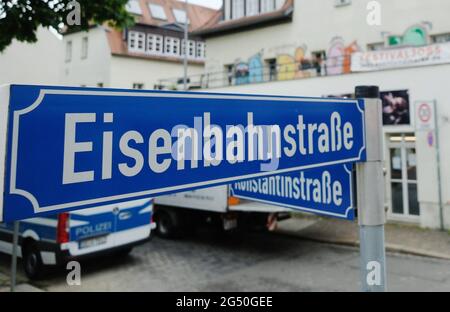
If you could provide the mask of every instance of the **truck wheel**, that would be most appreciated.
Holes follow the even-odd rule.
[[[29,279],[34,280],[42,278],[44,274],[44,267],[40,253],[35,243],[33,242],[29,242],[24,246],[23,259],[22,257],[24,271]]]
[[[157,223],[156,229],[156,233],[159,237],[164,238],[175,238],[178,236],[179,232],[177,228],[177,218],[176,213],[170,213],[169,211],[165,210],[160,210],[156,213],[155,217],[156,225]]]

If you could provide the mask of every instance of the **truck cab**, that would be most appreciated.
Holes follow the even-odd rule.
[[[202,189],[163,196],[155,198],[155,221],[157,225],[156,230],[157,235],[164,238],[178,238],[184,235],[188,231],[194,229],[199,225],[209,224],[226,232],[238,229],[243,230],[252,229],[273,230],[277,227],[277,222],[290,218],[291,209],[281,207],[238,198],[230,195],[229,185],[215,187]]]

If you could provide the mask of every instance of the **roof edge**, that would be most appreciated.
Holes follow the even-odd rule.
[[[220,22],[212,27],[200,29],[192,32],[192,35],[203,36],[212,36],[227,32],[231,32],[238,29],[246,29],[264,25],[279,21],[286,20],[292,20],[294,9],[294,5],[290,3],[290,5],[281,9],[277,11],[266,13],[262,15],[242,18],[236,20],[232,20],[224,22]]]

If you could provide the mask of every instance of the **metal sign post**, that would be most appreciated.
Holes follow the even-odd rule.
[[[386,291],[386,271],[385,248],[384,225],[386,221],[384,207],[384,186],[383,165],[382,161],[383,157],[382,106],[379,96],[379,88],[374,86],[362,86],[356,88],[356,97],[365,99],[365,120],[366,136],[367,142],[371,142],[367,146],[367,162],[357,164],[357,204],[359,217],[360,237],[361,269],[361,274],[362,290],[366,292],[381,292]]]

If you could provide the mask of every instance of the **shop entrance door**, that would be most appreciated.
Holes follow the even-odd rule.
[[[388,145],[389,151],[389,158],[390,164],[388,170],[389,189],[388,193],[390,198],[389,209],[390,218],[402,221],[419,222],[420,210],[418,199],[417,167],[416,148],[416,138],[414,134],[396,134],[390,136]]]

